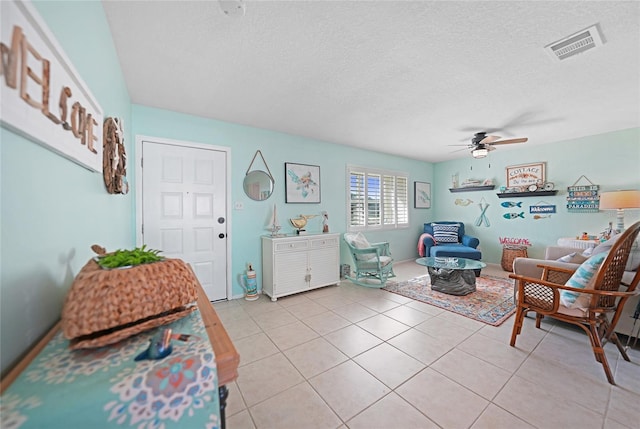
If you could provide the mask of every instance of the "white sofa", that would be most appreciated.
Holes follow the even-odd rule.
[[[513,264],[514,274],[537,278],[541,278],[543,269],[538,267],[540,264],[574,270],[580,266],[580,263],[564,262],[557,261],[557,259],[574,253],[578,256],[575,259],[581,260],[580,253],[584,249],[580,249],[565,247],[551,246],[546,248],[545,253],[545,259],[521,258],[516,258]],[[640,301],[640,296],[636,296],[628,300],[625,304],[622,315],[616,326],[616,332],[625,335],[630,335],[635,320],[633,317],[635,311]],[[629,258],[627,265],[627,269],[633,269],[636,271],[625,271],[622,281],[627,284],[631,283],[639,267],[640,261],[640,249],[636,246]],[[636,333],[640,324],[640,320],[638,320],[634,331]],[[535,313],[530,316],[535,317]]]

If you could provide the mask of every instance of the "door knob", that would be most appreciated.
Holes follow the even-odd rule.
[[[221,239],[225,238],[225,234],[223,233],[221,233],[217,236]]]

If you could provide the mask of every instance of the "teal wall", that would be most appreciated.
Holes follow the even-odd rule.
[[[100,2],[43,1],[34,3],[37,9],[102,107],[104,115],[124,118],[127,151],[130,161],[135,159],[133,142],[136,134],[230,147],[231,151],[231,202],[243,202],[245,210],[232,210],[232,275],[240,274],[248,261],[260,268],[260,239],[274,203],[278,206],[280,222],[286,227],[287,218],[328,210],[331,232],[345,232],[346,225],[345,167],[347,163],[409,172],[411,201],[414,181],[432,182],[433,209],[410,209],[410,228],[367,234],[372,241],[389,241],[396,260],[404,260],[416,257],[416,240],[422,229],[422,223],[440,219],[461,219],[480,237],[487,262],[498,262],[501,256],[497,236],[528,237],[534,244],[531,253],[537,253],[561,236],[600,231],[615,216],[609,213],[591,214],[566,214],[564,190],[583,174],[606,190],[621,188],[639,188],[640,130],[636,129],[583,138],[544,146],[521,145],[515,151],[497,150],[484,160],[466,159],[436,164],[431,164],[279,133],[135,105],[131,105],[104,13]],[[132,247],[135,243],[135,220],[133,163],[128,166],[132,192],[125,196],[107,194],[101,177],[6,129],[0,128],[0,363],[3,374],[59,319],[64,297],[75,275],[92,255],[89,247],[97,242],[109,249]],[[500,185],[504,183],[504,166],[546,160],[549,178],[561,191],[558,196],[543,199],[558,205],[558,213],[548,220],[504,221],[495,192],[452,194],[448,192],[451,174],[458,172],[461,179],[492,177]],[[322,202],[316,205],[286,204],[284,200],[284,162],[308,163],[321,166]],[[253,202],[242,192],[242,180],[254,154],[260,148],[276,180],[275,193],[268,201]],[[491,228],[477,228],[472,225],[479,214],[477,205],[482,195],[490,203]],[[464,207],[454,205],[455,198],[474,199],[474,204]],[[312,219],[308,230],[320,230],[320,219]],[[638,217],[638,211],[627,214],[627,224]],[[234,296],[242,292],[234,280]],[[348,256],[342,248],[342,262],[349,262]]]
[[[479,237],[484,262],[499,263],[503,252],[498,237],[528,238],[532,245],[528,250],[529,257],[542,257],[547,245],[555,244],[559,237],[574,237],[584,232],[595,235],[603,231],[611,220],[615,224],[615,211],[602,211],[598,213],[569,213],[566,207],[567,187],[573,185],[583,174],[591,182],[600,186],[600,191],[609,191],[621,189],[640,189],[640,129],[637,128],[543,145],[520,144],[509,147],[498,148],[483,159],[468,158],[435,164],[434,213],[439,220],[464,220],[467,232]],[[497,195],[500,186],[506,185],[506,166],[546,161],[546,176],[559,192],[554,196],[499,199]],[[448,189],[452,187],[452,175],[458,173],[460,182],[469,179],[493,179],[497,189],[491,191],[484,191],[451,193]],[[529,213],[529,207],[542,201],[556,205],[557,214],[552,214],[550,218],[536,219]],[[489,204],[486,214],[490,223],[490,227],[474,225],[481,211],[478,203],[485,202]],[[640,210],[627,210],[625,214],[625,225],[629,225],[640,219]],[[507,209],[500,206],[505,201],[522,202],[522,209]],[[503,214],[524,212],[525,218],[505,219]],[[469,206],[455,204],[457,199],[474,201]],[[579,184],[589,183],[582,179]]]
[[[59,319],[65,294],[74,276],[93,254],[90,249],[91,244],[99,243],[111,249],[134,244],[132,195],[108,195],[100,173],[93,173],[39,145],[1,127],[0,132],[0,181],[1,185],[0,246],[0,362],[3,373]],[[105,117],[116,116],[124,119],[127,149],[131,151],[131,105],[101,2],[47,2],[35,2],[36,8],[101,106]]]
[[[259,282],[261,278],[261,235],[267,234],[266,228],[275,203],[283,232],[293,232],[294,228],[287,221],[302,214],[319,214],[323,211],[328,211],[330,232],[346,232],[346,191],[345,187],[346,167],[348,163],[375,168],[391,169],[409,174],[411,203],[413,208],[413,181],[432,182],[432,164],[266,130],[254,128],[157,109],[134,105],[133,110],[134,134],[187,141],[231,148],[231,168],[230,175],[232,208],[235,202],[242,202],[244,210],[230,210],[232,229],[231,233],[233,296],[242,296],[243,292],[236,280],[238,274],[243,273],[249,261],[257,269]],[[319,165],[321,176],[321,204],[285,204],[284,167],[285,162]],[[371,241],[389,241],[394,257],[398,260],[415,258],[417,237],[422,230],[422,226],[432,209],[416,209],[410,208],[410,227],[392,231],[384,231],[366,234]],[[275,180],[275,191],[267,201],[253,201],[244,194],[242,183],[250,163],[257,150],[261,151]],[[310,232],[321,232],[321,217],[310,220],[306,229]],[[343,263],[350,263],[350,258],[343,243],[341,259]],[[259,156],[251,169],[264,167]]]

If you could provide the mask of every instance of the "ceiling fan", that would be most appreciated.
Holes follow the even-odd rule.
[[[495,150],[494,145],[521,143],[528,141],[528,138],[517,138],[502,140],[500,136],[488,135],[486,131],[482,131],[474,134],[470,144],[460,145],[449,145],[452,146],[465,146],[469,149],[472,149],[471,153],[474,158],[483,158],[487,156],[489,151]]]

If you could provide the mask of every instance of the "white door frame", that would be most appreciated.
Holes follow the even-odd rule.
[[[226,156],[226,187],[225,216],[227,225],[226,250],[227,254],[226,275],[227,284],[226,289],[227,300],[232,299],[232,261],[231,257],[232,253],[232,229],[230,212],[231,202],[231,148],[227,147],[201,143],[140,135],[136,135],[135,144],[135,197],[136,237],[136,244],[139,248],[143,244],[142,224],[143,220],[142,211],[143,204],[142,197],[142,145],[143,141],[154,143],[167,144],[191,148],[214,150],[225,152]]]

